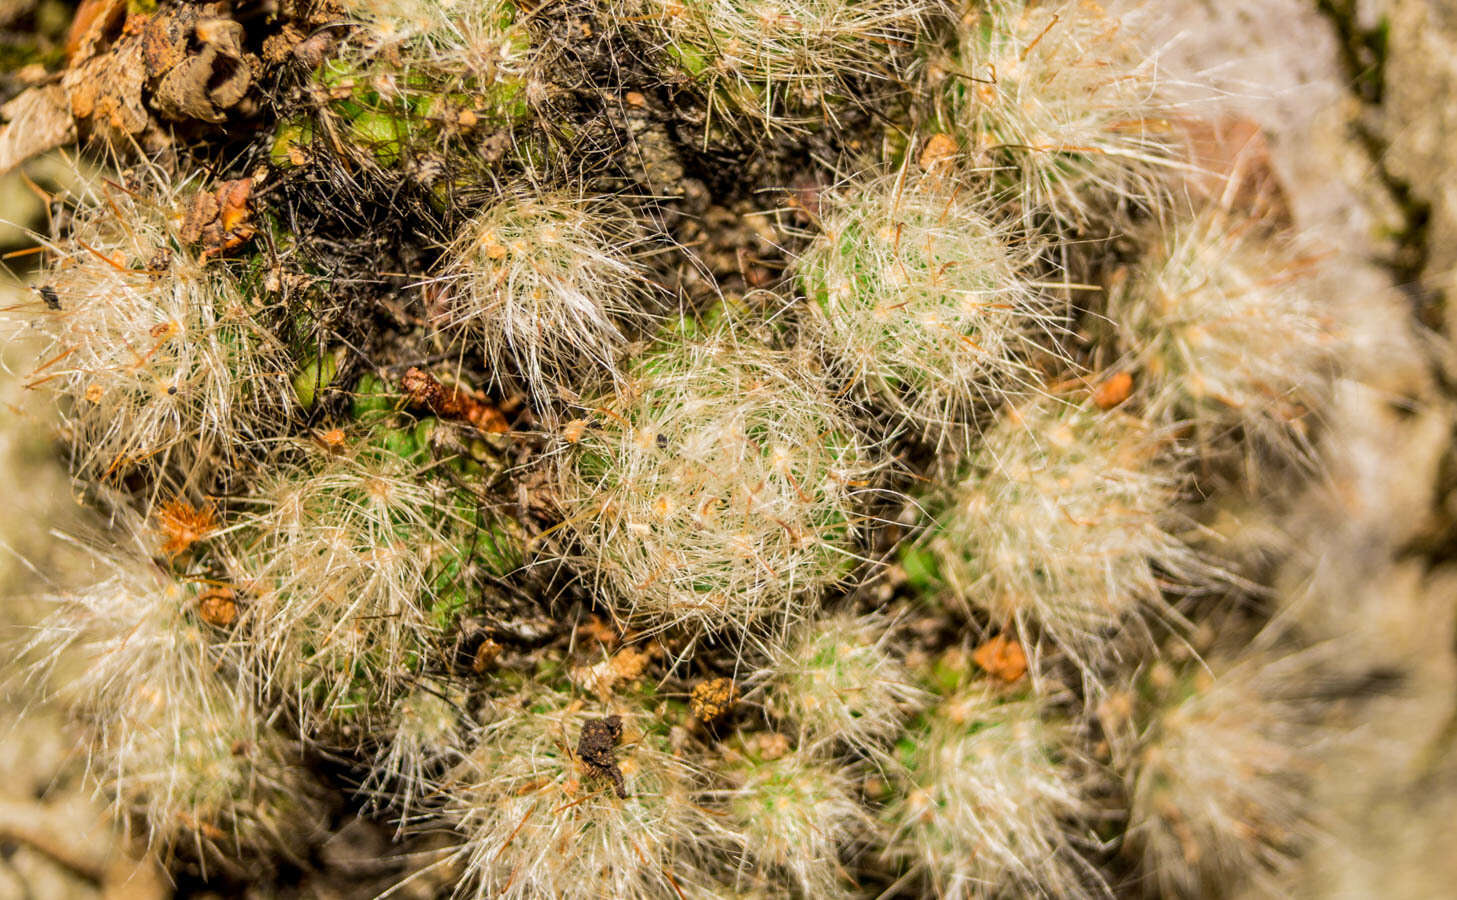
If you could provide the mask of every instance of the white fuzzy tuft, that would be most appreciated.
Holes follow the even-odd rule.
[[[1041,398],[1006,415],[989,431],[955,483],[938,497],[937,518],[925,543],[940,574],[959,601],[990,614],[995,624],[1024,635],[1040,634],[1088,671],[1103,659],[1111,631],[1143,614],[1165,615],[1169,612],[1161,592],[1167,574],[1191,581],[1204,571],[1194,554],[1170,530],[1170,518],[1181,484],[1180,474],[1157,455],[1160,447],[1144,424],[1123,414]]]
[[[260,671],[261,690],[295,699],[307,733],[322,727],[313,717],[364,713],[396,692],[409,672],[410,659],[431,646],[437,631],[431,616],[431,563],[454,550],[444,531],[452,526],[454,513],[432,487],[418,479],[413,467],[388,453],[331,459],[304,445],[293,458],[283,452],[256,488],[249,508],[223,533],[227,541],[219,548],[239,598],[240,614],[233,632],[236,645]]]
[[[942,179],[908,180],[903,176],[848,184],[822,197],[822,233],[799,258],[794,268],[810,302],[806,336],[842,376],[922,429],[942,430],[964,422],[975,409],[997,405],[1009,392],[1025,387],[1033,378],[1026,360],[1034,348],[1054,344],[1061,318],[1026,279],[1036,251],[1016,243],[1012,230],[986,219],[966,187]]]
[[[887,810],[892,830],[886,853],[928,884],[938,897],[1028,896],[1054,898],[1108,897],[1107,887],[1079,853],[1092,809],[1083,794],[1077,765],[1064,756],[1068,742],[1064,727],[1043,719],[1036,700],[1003,701],[979,688],[972,688],[944,702],[929,717],[926,725],[905,735],[899,746],[906,777],[903,793]]]
[[[1153,249],[1137,271],[1123,274],[1110,289],[1106,314],[1116,332],[1122,366],[1150,384],[1143,394],[1150,418],[1161,423],[1187,423],[1194,426],[1193,445],[1212,448],[1219,433],[1237,424],[1268,445],[1308,449],[1301,417],[1319,399],[1333,365],[1339,340],[1329,311],[1324,315],[1308,293],[1318,258],[1298,255],[1290,246],[1257,233],[1255,226],[1214,212],[1152,237]]]
[[[783,891],[788,887],[804,897],[828,897],[845,895],[851,883],[850,874],[840,859],[873,831],[873,821],[857,796],[856,769],[799,749],[774,759],[745,758],[727,769],[734,786],[719,797],[743,841],[744,852],[734,872],[734,887]]]
[[[1144,870],[1164,896],[1195,896],[1214,884],[1224,888],[1251,878],[1269,889],[1314,832],[1308,815],[1308,780],[1314,775],[1322,739],[1312,703],[1301,695],[1315,678],[1308,655],[1273,655],[1259,650],[1227,664],[1219,662],[1181,678],[1162,663],[1147,676],[1150,694],[1158,705],[1143,726],[1128,777],[1130,801],[1129,843],[1142,858]]]
[[[516,372],[544,409],[561,400],[560,386],[571,382],[574,373],[593,372],[618,376],[618,359],[626,342],[624,324],[644,324],[651,290],[630,255],[634,242],[622,224],[626,216],[600,203],[549,196],[508,195],[477,216],[452,244],[439,284],[444,293],[435,326],[460,337],[483,353],[492,376],[499,384]]]
[[[463,739],[465,717],[462,710],[463,697],[444,683],[423,682],[413,690],[399,698],[391,708],[389,724],[383,728],[383,741],[377,749],[360,790],[382,808],[387,808],[403,824],[411,824],[422,806],[434,799],[431,794],[446,763],[458,758]]]
[[[169,466],[189,481],[216,458],[230,461],[240,447],[258,442],[288,418],[293,401],[286,350],[260,322],[260,307],[226,262],[207,258],[179,237],[191,190],[197,186],[172,183],[157,171],[147,169],[128,188],[103,180],[87,185],[77,206],[70,236],[54,247],[56,258],[41,275],[41,283],[52,292],[60,308],[37,310],[34,321],[50,340],[30,383],[55,387],[65,398],[62,422],[73,444],[76,467],[94,477],[114,480],[146,466],[158,471]]]
[[[834,121],[834,104],[854,100],[856,85],[908,80],[912,59],[906,51],[913,47],[923,20],[938,3],[913,0],[635,0],[639,16],[653,26],[666,56],[707,92],[710,105],[710,121],[746,119],[766,126],[799,127],[816,119]]]
[[[471,737],[475,746],[439,788],[447,801],[447,818],[464,838],[456,858],[466,871],[460,894],[478,898],[692,897],[708,879],[708,860],[733,842],[719,815],[699,802],[705,777],[693,762],[671,749],[665,724],[654,713],[631,709],[612,709],[623,717],[621,738],[613,753],[626,796],[619,796],[610,777],[597,773],[576,755],[579,740],[586,722],[608,715],[584,707],[581,701],[543,689],[531,689],[524,696],[505,698],[496,708],[494,719],[480,726]]]
[[[993,0],[962,4],[965,9],[951,52],[929,64],[930,83],[936,94],[941,130],[964,136],[976,165],[995,167],[998,180],[1013,185],[1028,211],[1051,209],[1062,220],[1078,222],[1094,217],[1110,195],[1146,204],[1163,194],[1163,183],[1182,155],[1172,119],[1176,110],[1160,75],[1157,58],[1142,48],[1128,25],[1093,2],[1074,0],[1040,3],[1027,0]]]
[[[213,629],[201,616],[199,587],[176,582],[152,568],[141,554],[129,559],[109,552],[99,558],[108,578],[60,599],[62,609],[42,624],[31,649],[40,655],[40,670],[47,674],[59,665],[57,694],[85,724],[91,774],[121,814],[134,814],[149,843],[171,848],[188,845],[233,857],[319,825],[300,771],[291,760],[297,754],[280,734],[270,731],[248,692],[230,680],[223,653],[213,646]]]
[[[781,648],[776,649],[769,666],[755,674],[754,680],[763,684],[763,703],[769,712],[797,724],[800,748],[831,751],[842,745],[862,754],[879,755],[899,731],[906,716],[924,701],[926,695],[915,686],[901,662],[889,653],[883,620],[836,614],[800,624]]]
[[[582,404],[588,420],[571,430],[560,490],[566,509],[566,525],[577,538],[598,581],[618,614],[653,627],[676,623],[742,627],[761,618],[799,617],[822,590],[842,579],[857,562],[855,544],[862,525],[857,506],[871,468],[869,447],[801,357],[738,342],[726,333],[661,348],[639,358],[619,395]]]

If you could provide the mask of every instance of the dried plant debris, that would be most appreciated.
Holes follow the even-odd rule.
[[[484,432],[495,433],[504,433],[510,430],[504,415],[500,409],[459,387],[447,388],[433,376],[413,366],[406,372],[401,381],[401,387],[409,403],[442,418],[467,422]]]
[[[4,174],[26,159],[70,142],[76,138],[76,127],[70,112],[68,99],[63,89],[54,85],[29,90],[0,107],[0,114],[6,123],[0,131],[0,174]]]
[[[216,255],[237,249],[256,235],[257,230],[253,222],[252,191],[254,182],[250,177],[222,182],[214,191],[198,191],[187,211],[179,235],[183,241],[192,244],[201,244],[205,255]]]
[[[704,723],[710,723],[726,715],[733,707],[737,699],[737,691],[731,679],[721,677],[697,683],[692,690],[690,700],[691,709],[695,718]]]
[[[998,0],[563,0],[289,0],[268,4],[86,0],[57,51],[8,83],[0,169],[74,140],[90,155],[26,256],[36,288],[4,312],[38,340],[23,384],[50,403],[78,496],[111,526],[86,540],[101,578],[63,593],[30,644],[26,678],[49,685],[75,718],[98,790],[190,891],[289,894],[285,871],[332,879],[351,828],[377,832],[367,887],[463,897],[972,896],[1099,897],[1147,884],[1175,894],[1212,892],[1282,870],[1310,830],[1297,790],[1330,705],[1280,690],[1266,653],[1205,666],[1202,635],[1255,635],[1279,609],[1287,548],[1270,540],[1258,568],[1217,558],[1212,523],[1252,508],[1262,522],[1285,515],[1260,486],[1319,484],[1328,403],[1388,347],[1313,288],[1330,255],[1298,234],[1257,129],[1167,81],[1135,22],[1090,2]]]
[[[604,718],[590,719],[583,724],[577,747],[577,754],[592,774],[610,781],[619,797],[626,798],[627,794],[622,774],[615,757],[615,750],[622,738],[622,720],[620,716],[615,715]]]
[[[82,129],[117,145],[133,139],[154,148],[166,143],[166,123],[195,121],[218,124],[253,111],[245,102],[261,69],[259,60],[243,48],[244,27],[232,18],[231,2],[158,6],[153,13],[132,13],[125,3],[97,2],[98,13],[75,38],[75,47],[60,83],[69,96],[72,113]]]

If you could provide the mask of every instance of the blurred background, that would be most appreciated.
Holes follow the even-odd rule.
[[[1280,525],[1292,557],[1280,589],[1294,598],[1289,614],[1315,634],[1352,636],[1349,672],[1381,679],[1343,718],[1351,735],[1318,778],[1322,837],[1290,881],[1290,894],[1309,897],[1439,898],[1457,896],[1457,449],[1457,359],[1449,343],[1457,317],[1457,2],[1443,0],[1160,0],[1164,67],[1171,77],[1214,82],[1229,95],[1231,115],[1244,130],[1243,161],[1272,170],[1292,221],[1326,245],[1335,258],[1322,299],[1357,311],[1382,367],[1344,386],[1332,415],[1326,482],[1284,499]],[[0,699],[0,898],[167,897],[166,883],[133,850],[84,783],[84,766],[63,719],[46,708],[35,685],[13,684]],[[43,406],[25,386],[27,335],[4,325],[0,405],[0,620],[9,636],[17,636],[42,610],[47,592],[87,578],[87,554],[59,536],[85,525],[49,439]],[[0,181],[0,253],[7,253],[0,307],[26,298],[27,251],[47,226],[42,191],[63,188],[69,166],[52,156],[32,159]],[[370,896],[377,888],[360,868],[385,838],[360,824],[344,830],[318,876],[289,887],[290,896]],[[73,9],[61,0],[0,0],[0,78],[15,79],[12,65],[37,34],[64,34]],[[257,896],[274,896],[275,888],[259,884]]]

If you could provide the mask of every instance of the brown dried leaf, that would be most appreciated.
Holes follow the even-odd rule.
[[[195,15],[188,15],[189,8],[185,7],[176,13],[160,14],[147,17],[140,29],[141,54],[149,77],[158,77],[186,60],[190,33]]]
[[[240,59],[244,57],[243,43],[244,29],[240,22],[223,16],[208,16],[198,20],[194,26],[194,34],[198,41],[205,45],[217,48],[220,52],[232,57]]]
[[[200,192],[195,196],[185,215],[179,234],[186,243],[202,243],[204,255],[219,255],[243,245],[256,234],[256,228],[251,224],[252,210],[250,203],[253,183],[251,177],[222,182],[215,190]]]
[[[220,223],[225,233],[236,233],[249,219],[252,212],[250,204],[253,183],[251,177],[224,182],[219,187],[217,193],[221,206],[218,217]]]
[[[9,123],[0,130],[0,176],[31,157],[73,141],[76,136],[76,129],[65,92],[60,86],[52,84],[31,88],[4,105],[0,110]]]
[[[442,419],[465,421],[485,433],[504,434],[511,430],[501,409],[456,387],[447,388],[431,375],[413,366],[405,374],[401,381],[401,387],[411,405],[426,409]]]
[[[87,23],[78,22],[73,32],[74,51],[62,81],[74,117],[99,137],[111,143],[124,143],[127,137],[143,134],[146,144],[166,143],[147,106],[169,119],[223,122],[227,111],[241,104],[253,85],[254,73],[242,44],[243,28],[237,21],[218,15],[227,11],[223,4],[182,4],[147,15],[131,15],[117,28],[127,5],[105,6],[111,0],[98,0]]]
[[[123,20],[127,5],[126,0],[83,0],[76,9],[68,35],[65,49],[68,62],[73,65],[94,55],[104,43],[115,35]]]
[[[252,83],[250,71],[242,59],[225,54],[215,46],[208,45],[198,54],[187,58],[164,75],[153,93],[152,106],[163,115],[174,120],[194,119],[216,124],[226,120],[226,111],[242,100]]]
[[[185,215],[179,234],[185,243],[197,243],[201,241],[205,230],[217,221],[220,209],[215,193],[203,191],[195,196]]]
[[[78,66],[74,65],[62,75],[61,85],[67,92],[75,120],[87,122],[91,131],[109,142],[119,143],[128,136],[140,134],[152,121],[142,101],[146,73],[139,42],[123,40],[110,52],[90,59]]]

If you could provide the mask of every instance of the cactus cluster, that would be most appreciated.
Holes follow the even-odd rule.
[[[91,543],[110,576],[65,596],[28,645],[29,670],[75,709],[100,790],[173,867],[227,887],[231,860],[288,860],[327,829],[327,810],[345,807],[387,824],[418,882],[457,896],[1187,896],[1268,876],[1299,850],[1320,700],[1278,691],[1276,669],[1302,656],[1293,632],[1206,665],[1199,636],[1217,619],[1229,647],[1258,632],[1278,602],[1267,571],[1245,572],[1199,526],[1264,466],[1316,472],[1315,438],[1343,327],[1306,278],[1318,263],[1282,222],[1249,217],[1198,188],[1187,85],[1170,85],[1134,25],[1086,0],[703,0],[520,4],[478,0],[292,0],[246,22],[278,64],[231,123],[147,158],[120,142],[108,148],[112,171],[82,180],[43,245],[35,300],[17,313],[47,340],[29,383],[53,395],[79,496],[108,516]],[[166,18],[179,4],[164,0],[128,16]]]

